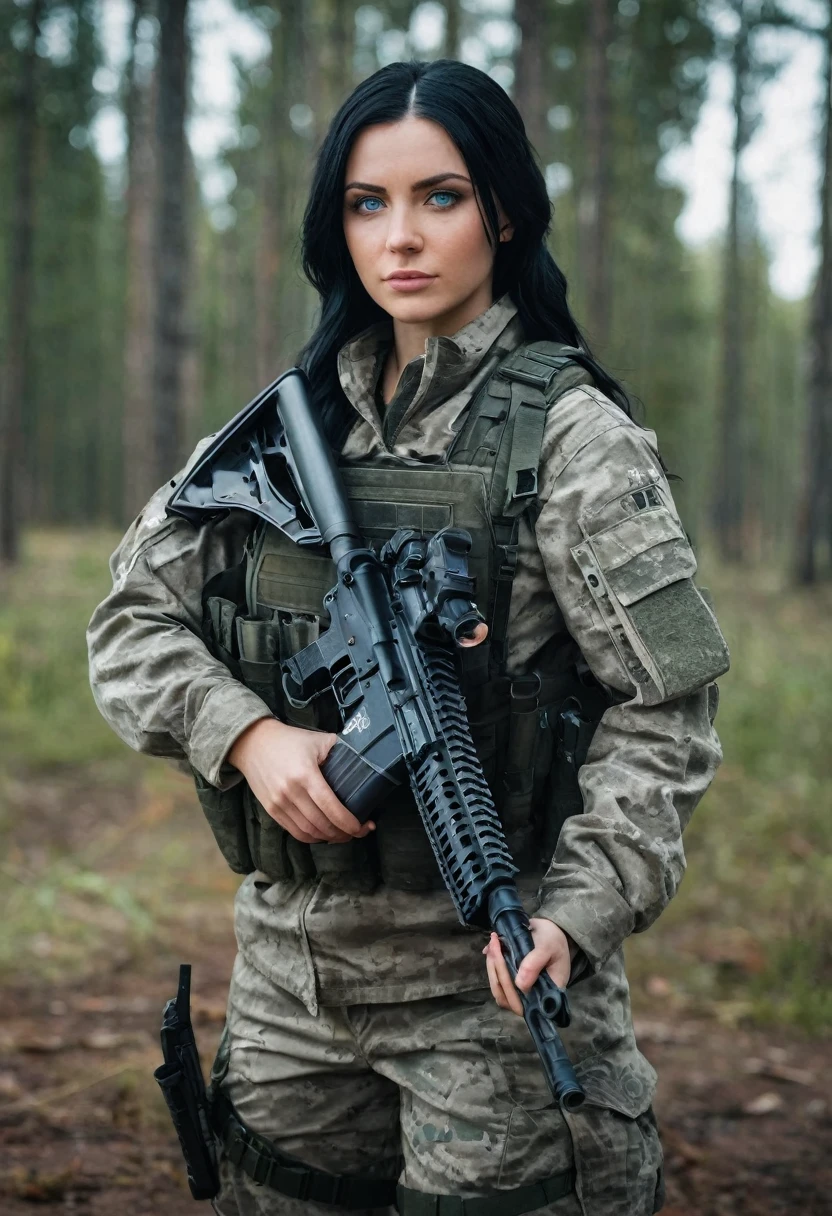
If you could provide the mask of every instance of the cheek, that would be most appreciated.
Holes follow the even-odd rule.
[[[357,269],[370,258],[376,256],[379,242],[378,230],[374,236],[372,228],[378,229],[377,225],[357,223],[352,215],[347,214],[344,218],[344,235],[349,252]]]
[[[479,213],[466,210],[452,217],[443,217],[446,221],[441,227],[437,224],[436,240],[456,265],[462,275],[480,269],[491,262],[493,257]]]

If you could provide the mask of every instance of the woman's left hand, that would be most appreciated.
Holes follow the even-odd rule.
[[[485,956],[491,992],[498,1006],[522,1016],[523,1008],[517,988],[524,992],[528,992],[544,968],[558,987],[565,988],[570,978],[571,967],[570,940],[564,932],[550,920],[539,918],[530,918],[530,927],[535,947],[523,960],[518,968],[515,987],[503,955],[498,935],[493,931],[488,944],[482,951]]]

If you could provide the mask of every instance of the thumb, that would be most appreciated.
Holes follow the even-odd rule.
[[[320,733],[318,743],[318,762],[322,763],[327,757],[337,741],[338,737],[336,733]]]
[[[517,987],[525,991],[531,988],[541,972],[552,960],[550,951],[542,947],[535,947],[522,961],[518,968],[515,982]]]

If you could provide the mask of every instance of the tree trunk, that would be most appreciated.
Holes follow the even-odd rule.
[[[829,400],[832,396],[832,217],[829,212],[832,205],[832,3],[828,4],[824,72],[825,82],[822,133],[822,169],[820,211],[820,263],[813,296],[809,330],[807,404],[808,408],[801,494],[797,523],[795,575],[799,583],[810,584],[817,581],[819,549],[827,528],[829,512],[832,508],[829,481],[832,464],[832,422]]]
[[[282,157],[289,107],[302,98],[290,98],[286,86],[284,45],[293,39],[287,25],[294,17],[293,4],[282,3],[280,22],[272,28],[269,66],[271,71],[265,139],[261,140],[259,151],[259,202],[260,222],[256,236],[257,254],[254,271],[255,335],[255,365],[257,385],[263,386],[276,376],[276,345],[278,338],[278,277],[281,265],[282,218],[285,202]]]
[[[22,510],[19,474],[22,449],[22,419],[30,388],[30,323],[34,229],[33,220],[33,170],[36,117],[36,45],[44,8],[43,0],[32,0],[29,11],[27,47],[22,56],[21,75],[17,99],[17,149],[9,251],[9,296],[7,346],[3,382],[0,386],[0,562],[14,563],[19,555],[19,535]]]
[[[585,323],[591,342],[603,351],[609,339],[610,324],[611,279],[609,255],[610,116],[609,73],[607,52],[611,36],[610,0],[589,0],[588,39],[584,101],[584,171],[578,201],[578,261],[581,296],[585,303]]]
[[[155,478],[157,485],[171,477],[183,459],[183,373],[187,336],[185,311],[188,267],[187,218],[187,171],[185,127],[188,74],[186,17],[189,0],[160,0],[159,79],[156,128],[159,174],[156,220],[156,257],[154,403],[154,446]]]
[[[446,22],[444,44],[444,57],[452,59],[459,59],[461,54],[462,16],[461,0],[446,0]]]
[[[544,60],[546,37],[545,7],[537,0],[516,0],[514,18],[520,32],[520,44],[515,57],[515,79],[513,93],[514,101],[521,113],[530,141],[539,157],[543,158],[545,151],[546,127],[546,92],[544,86]]]
[[[154,139],[158,85],[157,73],[149,72],[136,61],[135,53],[139,21],[149,10],[149,0],[134,0],[131,28],[131,52],[127,72],[126,112],[128,141],[126,203],[126,318],[124,359],[125,369],[123,425],[123,511],[128,520],[136,515],[158,485],[154,452],[154,299],[153,248],[156,193],[158,188],[156,151]]]
[[[734,90],[733,104],[735,127],[733,146],[733,164],[723,270],[723,304],[721,409],[714,522],[720,552],[725,560],[739,561],[742,555],[742,530],[744,507],[744,472],[743,431],[745,380],[743,351],[745,310],[744,287],[742,272],[740,218],[741,197],[740,160],[748,140],[747,123],[743,112],[749,63],[749,31],[743,2],[738,7],[741,22],[733,52]]]

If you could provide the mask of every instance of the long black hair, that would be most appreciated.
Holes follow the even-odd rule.
[[[496,248],[493,283],[494,300],[507,292],[516,305],[527,341],[546,339],[577,346],[598,387],[630,415],[632,410],[625,390],[597,363],[567,304],[567,281],[545,245],[553,210],[519,112],[502,87],[481,70],[457,61],[446,60],[390,63],[360,83],[338,110],[320,147],[302,229],[302,262],[305,275],[321,297],[318,326],[298,357],[313,384],[313,394],[333,446],[340,447],[355,416],[337,378],[337,353],[347,341],[388,314],[368,295],[355,270],[343,230],[343,188],[348,157],[356,136],[368,126],[399,121],[409,114],[435,122],[445,130],[463,157],[484,214],[489,243]],[[502,243],[497,240],[499,221],[493,195],[497,196],[514,227],[512,239]]]

